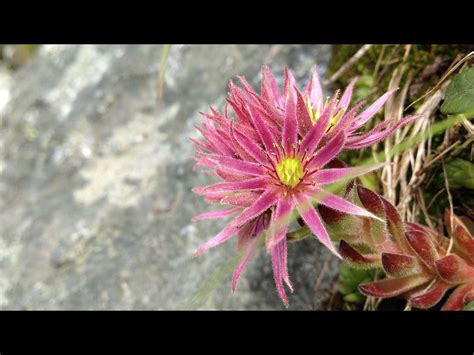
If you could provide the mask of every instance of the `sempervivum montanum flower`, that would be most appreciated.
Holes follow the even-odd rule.
[[[275,280],[278,292],[285,305],[289,305],[282,282],[292,289],[288,274],[286,236],[292,212],[296,209],[304,221],[318,239],[334,253],[338,255],[322,222],[312,203],[313,198],[317,195],[317,203],[345,213],[378,218],[366,210],[322,189],[324,185],[366,173],[380,166],[363,167],[325,168],[343,149],[361,148],[374,143],[392,132],[400,123],[375,127],[372,133],[358,136],[355,131],[378,111],[391,93],[386,94],[359,115],[355,115],[359,106],[347,112],[353,85],[349,85],[340,101],[337,93],[323,105],[321,88],[316,69],[303,95],[296,87],[294,76],[286,69],[283,94],[270,71],[265,65],[262,69],[262,80],[261,95],[257,94],[244,78],[239,78],[244,87],[240,88],[231,83],[228,101],[236,116],[231,119],[226,107],[223,114],[212,108],[212,114],[203,114],[206,119],[198,129],[204,137],[204,141],[192,140],[196,143],[197,165],[209,168],[205,172],[218,176],[224,181],[208,186],[192,189],[196,193],[204,195],[207,202],[229,206],[225,209],[197,215],[193,220],[220,218],[230,216],[234,217],[222,231],[199,248],[196,255],[237,235],[239,250],[243,256],[234,273],[232,287],[234,292],[239,277],[257,246],[260,235],[267,230],[266,247],[271,255]]]

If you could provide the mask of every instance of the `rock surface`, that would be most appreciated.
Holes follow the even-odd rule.
[[[234,255],[235,240],[196,258],[192,256],[197,247],[216,233],[224,223],[207,222],[191,223],[192,216],[212,208],[190,192],[192,187],[210,183],[210,176],[192,171],[193,147],[188,138],[198,136],[193,126],[199,119],[198,111],[207,111],[209,105],[222,106],[229,80],[243,74],[258,88],[260,64],[267,63],[281,76],[286,65],[293,69],[300,83],[309,74],[311,66],[317,61],[323,71],[329,59],[329,46],[172,46],[165,76],[165,90],[162,104],[156,104],[158,76],[162,46],[44,46],[29,64],[14,74],[2,88],[0,162],[0,309],[170,309],[194,307],[204,309],[283,309],[274,286],[269,256],[262,251],[252,262],[240,282],[238,292],[232,296],[228,273],[209,296],[191,304],[187,302],[226,261]],[[289,268],[296,292],[289,296],[291,309],[317,309],[326,294],[313,288],[323,270],[321,289],[329,288],[337,270],[337,262],[314,240],[309,239],[289,246]],[[330,261],[322,271],[325,258]]]

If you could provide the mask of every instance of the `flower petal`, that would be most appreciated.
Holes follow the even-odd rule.
[[[281,94],[275,78],[273,74],[267,65],[263,65],[261,71],[261,90],[263,98],[271,102],[276,106],[282,106]]]
[[[288,90],[286,97],[285,111],[283,132],[282,139],[282,145],[284,148],[286,153],[289,154],[295,146],[297,142],[297,135],[298,133],[296,111],[296,98],[295,89],[292,85]]]
[[[325,166],[328,162],[335,158],[341,151],[344,146],[346,136],[344,131],[342,131],[338,134],[329,142],[319,150],[316,153],[316,155],[309,165],[311,169],[313,169]]]
[[[277,244],[271,251],[272,264],[273,268],[274,278],[278,293],[282,301],[287,308],[289,304],[283,285],[282,280],[283,277],[282,272],[281,254]]]
[[[205,195],[209,193],[222,192],[226,192],[230,191],[235,192],[245,190],[264,190],[268,185],[268,179],[265,177],[258,177],[241,181],[227,182],[222,182],[207,186],[201,187],[197,187],[192,189],[193,192],[198,194]]]
[[[384,94],[365,110],[357,117],[355,118],[354,123],[356,127],[360,127],[361,126],[373,117],[382,107],[385,103],[398,89],[392,89]]]
[[[250,108],[251,117],[260,138],[268,154],[275,152],[274,144],[276,141],[273,135],[267,127],[262,119],[261,115],[254,109]]]
[[[358,78],[354,78],[349,84],[345,90],[342,97],[341,98],[337,107],[337,111],[341,109],[345,112],[349,106],[351,99],[354,85]]]
[[[202,253],[208,249],[212,248],[226,241],[235,235],[238,231],[238,229],[231,225],[227,225],[223,230],[214,237],[199,247],[197,251],[196,251],[194,255],[196,256]]]
[[[298,123],[298,131],[301,137],[305,137],[309,130],[314,126],[309,115],[308,109],[304,101],[304,99],[300,91],[296,89],[296,94],[297,102],[296,106]]]
[[[390,135],[395,131],[404,125],[409,123],[420,116],[409,116],[398,122],[392,126],[380,132],[377,132],[377,127],[367,133],[363,139],[359,139],[352,137],[350,141],[348,138],[348,141],[344,148],[347,149],[361,149],[369,146],[381,141]]]
[[[233,220],[232,219],[231,225],[236,226],[240,226],[246,222],[258,216],[266,210],[274,205],[278,201],[279,193],[274,190],[268,190],[262,194],[253,204],[246,209],[238,216]]]
[[[304,221],[313,233],[317,239],[327,247],[334,254],[340,258],[341,257],[334,246],[328,234],[326,229],[323,224],[321,219],[317,213],[307,197],[301,194],[293,195],[294,202],[300,214]]]
[[[287,66],[285,69],[284,86],[284,90],[283,95],[285,98],[290,94],[291,88],[293,88],[296,84],[295,79],[291,71],[290,71]]]
[[[223,156],[221,156],[216,159],[222,169],[227,169],[235,171],[242,173],[256,176],[260,176],[264,174],[264,170],[260,164],[254,163],[241,160]]]
[[[213,219],[222,218],[233,214],[239,211],[235,208],[231,208],[229,209],[212,211],[204,213],[198,215],[193,217],[192,220],[195,221],[205,219]]]
[[[232,132],[233,136],[239,145],[253,158],[258,162],[262,164],[264,164],[268,161],[265,154],[263,153],[261,148],[250,139],[239,132],[234,130],[232,130]]]
[[[244,270],[248,263],[255,250],[258,245],[258,241],[261,239],[257,237],[253,237],[248,240],[244,247],[244,251],[242,257],[239,262],[234,272],[232,279],[232,290],[235,294],[237,283],[243,270]]]
[[[232,194],[222,197],[219,202],[224,205],[226,205],[226,204],[245,208],[250,206],[259,198],[259,194],[254,192],[242,192],[240,193]]]
[[[313,109],[316,109],[318,104],[322,99],[322,90],[319,78],[317,66],[315,64],[312,71],[312,75],[310,81],[309,81],[305,90],[305,96],[309,98],[312,105]]]
[[[374,165],[363,167],[333,168],[335,169],[325,169],[317,171],[313,176],[313,178],[318,185],[330,184],[339,180],[348,180],[367,173],[374,170],[378,169],[387,164],[385,163],[380,163]]]
[[[282,275],[282,277],[284,281],[292,293],[294,290],[289,278],[289,276],[287,264],[287,242],[285,237],[280,243],[279,245],[280,259],[280,263]]]
[[[282,239],[285,239],[288,228],[290,221],[291,213],[293,209],[293,204],[291,198],[287,196],[281,199],[277,202],[273,220],[269,230],[269,237],[266,242],[266,246],[269,251],[274,247],[281,242]]]
[[[301,145],[300,150],[306,152],[307,156],[311,156],[323,137],[327,129],[331,116],[331,112],[330,108],[326,108],[315,124],[311,127],[310,131],[306,134],[302,141]]]
[[[364,209],[346,200],[341,197],[318,188],[314,188],[310,197],[308,194],[308,198],[312,198],[318,203],[330,208],[349,214],[373,218],[379,220],[383,222],[383,219]]]

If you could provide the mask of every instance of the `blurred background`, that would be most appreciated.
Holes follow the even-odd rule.
[[[241,277],[235,296],[231,293],[229,260],[235,256],[235,240],[230,241],[197,257],[192,257],[195,250],[223,227],[224,221],[191,222],[191,217],[214,208],[192,193],[191,188],[211,183],[211,176],[193,170],[193,145],[189,138],[200,138],[195,126],[200,119],[199,111],[209,112],[209,105],[222,109],[230,80],[241,74],[259,91],[260,85],[259,71],[262,64],[269,64],[281,85],[286,65],[293,71],[300,87],[306,84],[313,65],[317,64],[328,94],[336,88],[343,88],[355,75],[360,76],[354,92],[354,101],[366,98],[369,102],[390,88],[402,88],[386,106],[384,113],[392,118],[414,112],[423,113],[425,119],[414,134],[445,118],[438,110],[446,85],[439,82],[474,46],[434,45],[158,45],[0,45],[0,309],[284,309],[275,289],[269,256],[261,249]],[[449,207],[443,174],[447,174],[456,213],[474,218],[474,170],[471,126],[458,126],[420,144],[399,158],[407,163],[401,185],[391,185],[385,170],[363,178],[362,184],[382,194],[398,207],[405,220],[436,225],[445,208]],[[289,295],[290,309],[367,309],[368,302],[357,290],[357,284],[375,278],[374,273],[356,272],[344,267],[311,237],[291,245],[288,250],[289,272],[296,292]],[[344,160],[352,166],[389,146],[380,144],[359,152],[345,154]],[[415,166],[424,172],[420,179],[416,173]],[[371,126],[385,116],[380,113]],[[404,307],[403,302],[387,308]],[[434,88],[434,95],[422,96]],[[448,155],[443,150],[454,145]],[[415,104],[406,112],[407,103]]]
[[[261,250],[242,277],[236,294],[232,295],[229,278],[219,281],[199,302],[189,305],[188,301],[235,252],[234,240],[195,258],[193,254],[197,247],[218,232],[224,224],[213,221],[191,222],[191,216],[213,209],[192,193],[190,188],[210,183],[210,176],[193,171],[193,146],[188,138],[198,136],[194,126],[200,118],[199,111],[208,111],[210,104],[222,108],[230,80],[241,74],[259,89],[259,67],[265,63],[270,64],[281,83],[286,64],[293,70],[301,85],[305,83],[312,66],[317,63],[323,76],[331,56],[331,46],[230,46],[170,46],[167,61],[163,61],[165,47],[156,45],[66,46],[1,46],[0,79],[1,154],[0,161],[0,309],[279,309],[283,308],[275,290],[269,256]],[[314,240],[294,244],[289,250],[290,270],[297,292],[290,296],[291,309],[310,309],[318,307],[325,297],[323,289],[331,287],[338,265]],[[325,262],[327,271],[318,290],[313,288]]]

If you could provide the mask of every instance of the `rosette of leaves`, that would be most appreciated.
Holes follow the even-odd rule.
[[[413,307],[426,309],[436,305],[450,289],[454,290],[444,305],[443,310],[460,310],[468,303],[474,300],[474,238],[470,229],[473,223],[466,218],[453,215],[447,212],[445,217],[447,228],[451,241],[436,231],[416,223],[403,223],[395,207],[388,201],[374,192],[356,184],[348,193],[347,197],[381,218],[384,222],[363,217],[351,216],[320,206],[320,212],[332,235],[340,241],[339,251],[344,260],[353,267],[366,270],[382,268],[386,275],[384,279],[359,285],[359,289],[364,294],[382,298],[401,296],[405,297]]]

